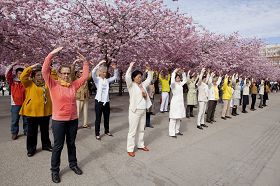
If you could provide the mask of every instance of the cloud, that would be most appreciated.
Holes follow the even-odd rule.
[[[261,38],[274,37],[280,37],[280,0],[237,0],[233,1],[225,0],[218,0],[214,1],[204,0],[179,0],[176,2],[169,0],[165,0],[166,6],[173,8],[179,7],[181,12],[193,17],[194,21],[202,25],[211,31],[218,33],[229,34],[233,32],[238,31],[242,36],[247,37],[257,37]]]

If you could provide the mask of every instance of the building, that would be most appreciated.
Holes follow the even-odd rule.
[[[268,58],[269,59],[275,64],[279,66],[280,66],[280,44],[274,44],[272,45],[267,45],[263,48],[261,50],[261,54]]]

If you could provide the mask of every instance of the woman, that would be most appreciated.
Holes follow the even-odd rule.
[[[181,80],[181,71],[179,68],[175,69],[171,76],[171,86],[170,84],[171,90],[173,95],[170,104],[170,111],[169,116],[170,120],[169,121],[169,136],[175,138],[177,138],[176,134],[177,135],[183,135],[180,131],[180,127],[181,119],[186,117],[186,115],[184,103],[183,89],[183,85],[187,82],[187,78],[185,73],[183,72],[182,74],[183,80]],[[188,75],[188,77],[190,72],[189,70]]]
[[[226,73],[224,80],[224,82],[222,88],[223,96],[222,94],[223,104],[222,116],[221,118],[225,120],[227,119],[225,118],[232,118],[229,116],[230,112],[230,103],[232,96],[232,89],[231,85],[232,85],[227,74]]]
[[[150,98],[152,105],[148,110],[147,108],[146,117],[146,127],[154,128],[152,124],[151,123],[151,116],[154,112],[155,103],[154,102],[155,89],[155,85],[154,84],[157,78],[158,77],[153,77],[153,79],[150,84],[147,88],[147,92]]]
[[[64,144],[65,136],[68,150],[68,156],[69,166],[76,174],[80,175],[84,172],[80,169],[77,164],[76,151],[75,141],[78,127],[78,122],[76,100],[76,91],[85,83],[88,78],[89,72],[89,65],[83,56],[79,54],[80,56],[80,60],[84,61],[83,68],[83,72],[82,77],[72,82],[71,81],[71,76],[70,78],[71,70],[69,66],[62,66],[60,69],[59,76],[58,80],[54,80],[50,75],[51,71],[50,65],[51,61],[55,54],[62,50],[62,46],[58,48],[53,50],[45,59],[42,70],[42,74],[45,81],[50,90],[50,94],[52,101],[52,129],[54,137],[54,144],[52,152],[51,165],[52,177],[52,181],[56,183],[60,182],[59,170],[60,162],[60,158],[61,154]]]
[[[268,80],[266,80],[264,84],[264,90],[263,103],[263,107],[264,107],[268,106],[266,105],[266,101],[269,100],[268,95],[270,92],[270,84]]]
[[[109,84],[113,82],[117,79],[118,75],[118,70],[115,64],[111,65],[114,70],[114,76],[107,79],[106,77],[107,75],[107,67],[103,66],[101,66],[107,62],[103,60],[92,70],[92,78],[94,82],[97,89],[97,91],[95,99],[95,110],[96,114],[95,127],[95,135],[97,140],[101,140],[100,133],[100,126],[102,114],[103,112],[104,120],[105,135],[110,136],[114,136],[110,133],[109,128],[110,106],[109,93]],[[96,75],[97,70],[99,70],[99,76]]]
[[[250,89],[252,101],[250,110],[253,111],[257,110],[255,109],[256,97],[258,93],[258,89],[256,85],[256,83],[257,82],[253,81],[251,86]]]
[[[243,94],[242,109],[242,113],[248,113],[248,111],[246,111],[246,106],[249,105],[249,95],[250,91],[251,81],[249,81],[246,77],[244,81]]]
[[[201,130],[203,130],[202,126],[203,127],[208,127],[205,123],[205,115],[206,107],[208,100],[208,85],[205,83],[207,83],[209,78],[209,73],[211,72],[208,72],[207,76],[204,76],[205,70],[205,68],[203,68],[199,76],[198,87],[198,97],[199,109],[197,121],[197,128]]]
[[[138,70],[132,71],[133,66],[135,62],[131,62],[129,67],[126,73],[125,78],[127,86],[128,91],[130,96],[129,105],[129,112],[128,116],[129,122],[129,130],[127,138],[127,151],[129,156],[134,157],[135,155],[134,150],[135,146],[135,137],[137,140],[137,145],[138,149],[145,151],[150,151],[144,144],[144,132],[146,116],[146,109],[150,108],[152,104],[149,96],[146,89],[150,84],[152,80],[153,74],[149,67],[147,67],[148,73],[147,79],[142,83],[142,72]]]
[[[85,128],[90,128],[90,126],[88,123],[88,112],[89,98],[89,94],[88,81],[87,81],[77,90],[76,95],[77,113],[77,115],[80,120],[80,115],[82,111],[83,113],[83,123],[82,127]],[[73,64],[71,66],[71,73],[73,74],[72,81],[76,80],[76,79],[80,78],[83,72],[80,68],[76,72],[75,69],[75,65],[77,61],[76,59]],[[89,79],[91,78],[89,74]]]
[[[37,141],[38,133],[38,126],[40,126],[41,138],[42,146],[42,150],[52,151],[51,142],[49,138],[49,120],[52,113],[52,103],[50,97],[49,91],[42,77],[41,69],[38,63],[29,67],[25,68],[20,77],[21,82],[25,88],[25,94],[26,96],[21,108],[20,114],[26,118],[28,124],[27,137],[27,156],[29,157],[33,156],[36,152]]]
[[[235,116],[240,115],[237,113],[237,109],[240,102],[241,96],[241,88],[240,83],[238,78],[238,74],[234,75],[232,76],[233,92],[233,100],[232,115]]]
[[[198,101],[197,103],[197,94],[196,83],[199,77],[200,76],[195,77],[193,73],[192,76],[187,81],[188,90],[187,97],[187,108],[186,113],[187,111],[186,116],[187,118],[192,117],[194,117],[193,110],[194,106],[197,105]]]

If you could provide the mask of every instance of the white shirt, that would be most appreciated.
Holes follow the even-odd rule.
[[[110,78],[106,79],[105,77],[104,79],[96,76],[96,72],[99,66],[97,65],[92,71],[92,77],[97,89],[97,92],[95,98],[98,102],[103,102],[105,106],[106,102],[109,102],[109,84],[117,79],[118,74],[118,70],[116,68],[114,71],[114,76]]]

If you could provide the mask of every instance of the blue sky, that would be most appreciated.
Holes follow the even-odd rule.
[[[265,42],[270,44],[275,43],[280,43],[280,0],[179,0],[175,1],[171,0],[164,0],[165,4],[172,9],[179,7],[181,13],[185,13],[187,16],[191,16],[195,22],[205,27],[209,30],[217,33],[228,34],[238,31],[242,37],[253,37],[262,38]]]

